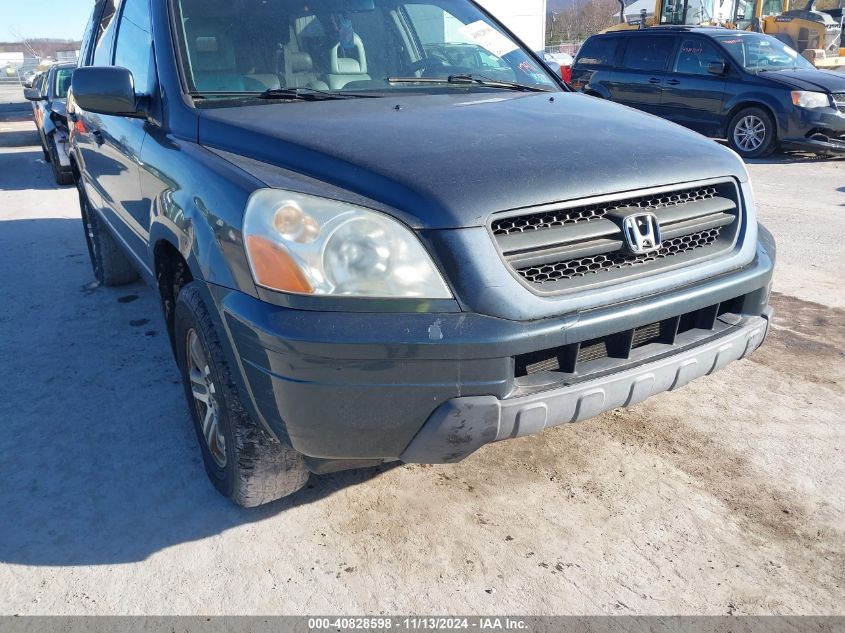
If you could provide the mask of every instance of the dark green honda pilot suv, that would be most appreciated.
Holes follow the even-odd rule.
[[[588,418],[678,387],[752,353],[766,338],[775,247],[769,233],[759,227],[747,171],[735,154],[694,133],[615,104],[573,93],[504,27],[471,0],[100,0],[95,7],[71,85],[71,157],[92,264],[99,283],[112,286],[144,277],[158,292],[209,478],[220,491],[241,505],[257,505],[294,492],[314,474],[390,462],[445,463],[460,461],[484,445]],[[442,51],[462,47],[485,51],[484,55],[444,56]]]

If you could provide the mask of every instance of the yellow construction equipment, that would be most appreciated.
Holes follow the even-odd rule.
[[[845,67],[845,51],[842,40],[842,19],[840,10],[838,20],[834,18],[835,12],[820,11],[815,8],[816,0],[811,0],[801,9],[791,9],[789,0],[737,0],[731,21],[737,28],[761,32],[777,38],[803,55],[820,68],[836,68]]]
[[[815,9],[815,0],[810,0],[803,9],[790,9],[790,0],[655,0],[654,12],[650,15],[644,10],[632,21],[626,21],[624,0],[619,0],[620,6],[619,23],[602,32],[642,28],[660,25],[716,26],[761,32],[777,38],[803,55],[818,67],[828,69],[845,69],[845,49],[843,39],[842,10],[820,11]]]

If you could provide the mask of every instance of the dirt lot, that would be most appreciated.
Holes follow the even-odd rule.
[[[456,467],[403,466],[314,478],[303,494],[254,511],[239,510],[217,495],[205,478],[154,293],[141,284],[117,289],[93,288],[73,188],[54,188],[30,123],[0,123],[0,268],[3,272],[0,323],[0,614],[172,614],[383,613],[646,614],[841,613],[845,596],[845,293],[843,289],[845,217],[845,162],[779,158],[750,166],[762,218],[780,241],[775,329],[767,345],[751,358],[678,391],[592,421],[489,447]]]

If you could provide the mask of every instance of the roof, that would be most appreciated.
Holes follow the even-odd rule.
[[[622,34],[629,35],[640,35],[658,32],[690,32],[699,33],[707,35],[747,35],[753,33],[748,31],[712,26],[669,25],[658,25],[640,29],[619,30],[601,34],[610,36]]]

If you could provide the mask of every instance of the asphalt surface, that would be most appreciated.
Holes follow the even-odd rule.
[[[646,614],[841,613],[845,591],[845,392],[845,293],[843,287],[845,218],[845,162],[783,156],[750,165],[761,217],[780,242],[774,301],[777,315],[769,342],[752,357],[679,390],[593,420],[487,448],[456,466],[401,466],[315,477],[301,494],[256,510],[241,510],[219,496],[206,480],[154,292],[139,283],[119,288],[94,288],[73,188],[55,187],[31,123],[0,123],[0,418],[0,614],[206,614],[383,613]]]

